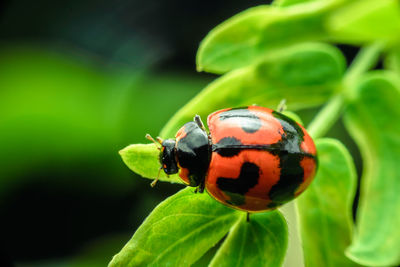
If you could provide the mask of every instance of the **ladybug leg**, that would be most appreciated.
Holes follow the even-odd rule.
[[[250,214],[251,213],[247,212],[246,217],[246,221],[249,222],[250,222]]]
[[[199,189],[199,193],[203,193],[205,188],[205,183],[203,182],[202,181],[198,187]]]
[[[160,173],[162,169],[162,167],[160,167],[158,173],[157,178],[152,181],[150,185],[152,186],[150,187],[154,187],[158,181],[159,179]]]
[[[202,184],[198,184],[200,185],[196,187],[194,193],[203,193],[204,191],[205,186],[204,183],[200,183]]]
[[[286,105],[286,99],[282,99],[279,104],[277,108],[278,113],[279,112],[283,112],[282,111],[286,110],[287,106]]]
[[[205,127],[199,115],[195,115],[194,120],[197,125],[204,131],[206,131]]]

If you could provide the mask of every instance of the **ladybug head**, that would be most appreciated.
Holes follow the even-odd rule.
[[[176,141],[173,139],[167,139],[162,142],[162,147],[159,160],[162,166],[162,168],[167,175],[174,174],[178,173],[178,169],[176,157],[176,147],[175,149]]]

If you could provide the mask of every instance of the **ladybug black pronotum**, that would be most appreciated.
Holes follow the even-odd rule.
[[[257,106],[250,106],[243,108],[230,108],[217,111],[209,115],[207,121],[209,132],[208,134],[199,116],[194,117],[194,121],[186,123],[176,134],[176,139],[156,140],[161,144],[160,161],[162,168],[166,174],[173,174],[178,173],[183,182],[189,186],[196,187],[200,193],[205,188],[209,194],[218,201],[230,207],[249,212],[259,212],[273,209],[295,198],[305,190],[313,179],[317,164],[316,150],[313,140],[302,126],[286,116],[274,110]],[[154,140],[147,134],[148,139]]]

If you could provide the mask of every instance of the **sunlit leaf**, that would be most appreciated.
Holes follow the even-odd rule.
[[[266,56],[270,55],[292,44],[308,41],[313,41],[324,40],[328,38],[324,28],[323,19],[327,13],[336,7],[342,1],[334,0],[329,0],[325,1],[316,1],[301,5],[297,5],[285,9],[273,6],[260,6],[249,9],[227,20],[215,28],[205,37],[200,46],[197,55],[197,67],[199,71],[204,71],[216,73],[222,73],[255,63]]]
[[[246,266],[247,267],[272,267],[281,266],[284,258],[287,246],[287,226],[284,218],[279,211],[271,211],[271,212],[252,214],[248,223],[244,214],[239,222],[231,230],[228,236],[212,261],[209,266],[214,267]]]
[[[327,29],[331,32],[335,39],[347,43],[355,43],[366,42],[376,40],[388,40],[386,41],[400,40],[400,5],[398,0],[360,0],[356,1],[350,1],[348,5],[346,5],[331,15],[327,20]]]
[[[156,144],[150,143],[152,144],[136,144],[128,146],[119,152],[125,164],[134,172],[146,178],[155,179],[159,174],[159,180],[166,181],[174,183],[182,183],[182,182],[177,174],[167,176],[163,170],[160,171],[160,164],[159,158],[160,152],[155,145]]]
[[[321,139],[316,141],[318,155],[319,165],[317,174],[314,180],[307,190],[300,196],[296,202],[299,216],[299,222],[306,266],[319,266],[321,262],[326,266],[359,266],[345,257],[345,250],[351,243],[353,225],[352,218],[352,207],[356,188],[357,178],[353,161],[347,149],[338,141],[334,139]]]
[[[346,253],[350,258],[362,264],[370,266],[394,266],[400,264],[400,176],[398,160],[400,153],[400,124],[398,120],[400,116],[400,89],[398,77],[388,72],[377,72],[367,74],[360,82],[354,93],[355,100],[348,108],[345,114],[345,125],[359,147],[364,161],[359,205],[357,213],[357,227],[353,243]]]
[[[245,106],[255,104],[276,109],[281,100],[285,98],[289,110],[294,110],[319,105],[326,101],[337,88],[341,81],[345,66],[345,61],[343,56],[337,48],[326,44],[308,43],[294,46],[267,58],[257,64],[230,72],[213,82],[174,115],[166,125],[160,135],[165,138],[174,136],[177,130],[185,123],[192,120],[195,114],[199,114],[204,119],[212,112],[223,108]]]
[[[201,257],[207,250],[215,245],[229,230],[239,218],[242,213],[229,208],[219,203],[210,197],[207,193],[199,194],[193,194],[193,188],[186,188],[166,200],[157,206],[136,232],[132,238],[119,253],[115,255],[109,266],[121,266],[125,267],[140,266],[189,266]]]

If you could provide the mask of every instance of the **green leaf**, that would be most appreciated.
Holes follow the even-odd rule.
[[[326,101],[339,86],[345,67],[345,60],[339,49],[329,45],[317,43],[308,43],[294,46],[266,58],[258,64],[230,72],[213,82],[174,115],[166,125],[160,134],[163,137],[172,137],[183,124],[192,120],[194,115],[198,114],[204,118],[210,113],[223,108],[245,106],[255,104],[275,109],[282,99],[286,99],[288,108],[292,110],[319,105]]]
[[[325,32],[323,20],[326,14],[343,1],[333,0],[328,1],[315,1],[302,5],[298,5],[288,8],[283,8],[272,6],[260,6],[249,9],[227,20],[212,30],[201,43],[197,55],[197,70],[221,74],[229,71],[235,69],[253,64],[267,56],[275,53],[279,50],[285,50],[287,46],[302,42],[325,40],[329,37]]]
[[[119,151],[119,155],[120,154],[125,164],[134,172],[146,178],[155,179],[159,174],[159,180],[163,181],[167,181],[173,183],[183,183],[177,174],[167,176],[163,170],[159,171],[161,166],[159,160],[160,151],[157,148],[155,144],[151,143],[152,144],[136,144],[130,145],[123,149]]]
[[[327,28],[331,33],[335,40],[347,43],[351,43],[370,42],[376,40],[384,40],[391,41],[400,40],[400,6],[398,0],[360,0],[351,2],[332,14],[327,20],[326,24]]]
[[[139,228],[131,239],[118,254],[116,254],[109,265],[110,267],[121,266],[125,267],[142,266],[188,266],[192,264],[202,256],[207,250],[215,245],[225,235],[238,219],[241,213],[225,206],[219,203],[206,194],[193,194],[193,188],[186,188],[166,200],[156,207]]]
[[[348,257],[362,264],[370,266],[392,266],[400,264],[400,176],[398,160],[400,153],[400,124],[398,120],[400,116],[400,94],[398,77],[387,71],[367,73],[359,82],[354,94],[354,102],[350,104],[345,114],[345,126],[359,147],[364,161],[359,205],[357,213],[357,227],[353,242],[347,252]]]
[[[250,222],[246,222],[246,216],[242,216],[241,220],[232,228],[228,236],[209,265],[210,267],[237,266],[255,267],[268,266],[274,267],[281,266],[286,253],[288,235],[286,221],[279,211],[270,211],[272,212],[250,214]]]
[[[272,4],[277,6],[284,7],[299,4],[301,4],[314,1],[322,1],[320,0],[275,0]]]
[[[301,118],[295,113],[291,111],[285,110],[281,113],[283,114],[290,118],[298,123],[303,125],[303,122]]]
[[[392,70],[400,74],[400,44],[398,44],[398,46],[393,48],[386,56],[384,62],[385,68]]]
[[[355,194],[357,179],[356,173],[353,161],[351,156],[345,147],[338,140],[325,138],[316,141],[319,163],[318,171],[314,180],[307,190],[298,198],[296,202],[299,215],[299,222],[306,266],[319,266],[323,262],[325,266],[359,266],[345,257],[345,250],[351,243],[353,225],[352,218],[352,206]]]

